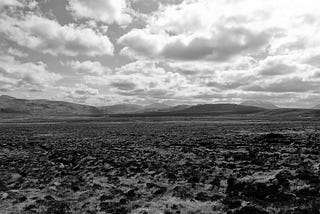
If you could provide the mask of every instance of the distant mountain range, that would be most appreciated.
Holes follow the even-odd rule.
[[[190,107],[176,112],[183,114],[205,114],[203,113],[210,114],[247,114],[260,112],[265,110],[266,109],[256,107],[239,105],[235,104],[204,104],[200,105],[192,106]]]
[[[157,111],[161,111],[165,109],[169,111],[176,109],[174,108],[181,109],[183,106],[178,106],[174,107],[161,103],[154,103],[146,106],[131,104],[119,104],[108,106],[97,107],[86,105],[72,103],[68,102],[39,99],[32,100],[24,99],[19,99],[6,95],[2,95],[0,98],[0,113],[3,117],[3,115],[28,115],[41,117],[42,116],[85,116],[115,114],[136,113],[140,113]]]
[[[19,99],[13,97],[2,95],[0,98],[0,114],[23,115],[46,116],[66,116],[89,115],[98,115],[102,113],[95,107],[91,106],[72,103],[60,101],[55,101],[39,99],[35,100]]]
[[[257,107],[261,108],[270,109],[277,109],[278,107],[272,103],[264,101],[250,100],[246,101],[245,101],[240,104],[240,105],[249,106]]]
[[[106,113],[120,114],[123,113],[131,113],[139,111],[143,109],[143,106],[139,105],[131,104],[115,104],[117,105],[106,106],[98,107],[98,109]]]
[[[315,106],[314,105],[313,109],[320,109],[320,104]]]
[[[70,117],[81,117],[86,116],[90,117],[115,116],[191,116],[196,115],[227,116],[244,115],[242,116],[263,117],[301,117],[305,118],[312,117],[320,117],[320,110],[320,105],[315,107],[312,109],[291,109],[279,108],[272,103],[257,101],[247,101],[240,104],[232,104],[228,103],[224,104],[212,104],[190,105],[183,105],[171,106],[161,103],[156,103],[146,106],[131,104],[119,104],[115,105],[98,107],[67,102],[39,99],[35,100],[19,99],[10,96],[2,95],[0,98],[0,118],[12,118],[21,117],[25,118]]]
[[[157,111],[161,111],[165,109],[169,109],[173,107],[162,103],[153,103],[153,104],[142,106],[144,105],[126,104],[117,104],[115,105],[98,107],[98,109],[103,111],[104,113],[113,114],[119,114],[136,113],[140,113]]]

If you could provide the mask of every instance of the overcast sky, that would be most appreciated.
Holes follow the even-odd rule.
[[[310,107],[320,103],[320,0],[37,0],[0,0],[0,93],[22,98],[42,98],[68,101],[93,105],[108,105],[118,103],[148,104],[155,102],[163,102],[169,104],[184,104],[230,102],[237,103],[246,100],[265,100],[284,107]]]

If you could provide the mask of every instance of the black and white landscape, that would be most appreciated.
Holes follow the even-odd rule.
[[[0,0],[0,214],[245,214],[320,214],[320,36],[320,3],[316,0],[22,0]]]

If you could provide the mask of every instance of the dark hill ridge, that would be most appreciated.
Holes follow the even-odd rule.
[[[315,106],[314,105],[313,109],[319,109],[320,111],[320,104]]]
[[[190,107],[180,110],[163,111],[151,112],[113,115],[117,117],[152,117],[179,116],[206,116],[238,118],[240,117],[246,119],[270,119],[274,120],[289,119],[313,119],[318,120],[320,117],[320,110],[308,109],[293,109],[285,108],[271,109],[267,109],[256,107],[239,105],[235,104],[204,104],[202,105],[190,106]]]
[[[320,118],[320,110],[312,109],[288,109],[284,108],[270,109],[252,106],[233,104],[217,104],[185,105],[170,106],[159,103],[149,106],[144,106],[129,104],[120,104],[111,106],[97,107],[60,101],[54,101],[42,99],[35,100],[19,99],[10,96],[2,95],[0,98],[0,118],[14,118],[18,117],[25,118],[40,118],[71,117],[69,116],[83,117],[87,116],[89,117],[96,116],[94,117],[113,116],[124,117],[128,116],[133,117],[174,116],[221,116],[226,117],[230,116],[235,117],[239,116],[249,118],[273,118],[277,119],[282,118]]]
[[[177,105],[172,107],[171,107],[158,110],[157,112],[172,112],[170,111],[174,112],[183,110],[187,109],[191,107],[191,105]]]
[[[26,99],[20,99],[6,95],[2,95],[0,98],[0,113],[3,117],[4,114],[9,114],[9,117],[15,115],[19,115],[46,116],[94,116],[92,115],[100,116],[108,114],[113,114],[140,113],[150,112],[157,111],[165,111],[178,110],[183,109],[183,106],[174,107],[161,103],[154,103],[146,106],[131,104],[118,104],[109,106],[105,106],[97,107],[92,106],[61,101],[57,101],[41,99],[30,100]]]
[[[10,96],[2,95],[0,98],[0,114],[14,114],[18,115],[20,114],[37,116],[41,117],[42,116],[66,116],[89,115],[97,115],[101,114],[101,111],[95,107],[91,106],[72,103],[60,101],[55,101],[40,99],[36,100],[18,99]]]
[[[163,111],[167,111],[168,109],[168,112],[170,108],[171,108],[173,107],[163,103],[152,103],[152,104],[144,106],[142,106],[144,107],[135,113],[139,113],[154,112]]]
[[[270,102],[264,101],[252,100],[248,100],[243,102],[239,105],[250,106],[262,108],[269,109],[277,109],[278,107],[272,103]]]
[[[280,108],[278,109],[268,110],[260,113],[258,114],[259,116],[268,117],[273,117],[282,118],[280,117],[287,118],[319,118],[320,116],[320,110],[314,109],[300,109],[284,108]]]
[[[169,108],[172,106],[162,103],[152,103],[152,104],[144,106],[145,109],[162,109]]]
[[[128,104],[115,104],[117,105],[105,106],[99,107],[97,108],[106,113],[118,114],[125,113],[131,113],[136,112],[143,109],[144,107],[140,105]]]
[[[199,116],[204,115],[217,116],[240,115],[245,115],[259,113],[265,111],[266,111],[266,109],[255,107],[238,105],[236,104],[200,104],[202,105],[189,106],[185,106],[174,108],[174,107],[169,109],[161,111],[151,112],[132,114],[128,114],[125,116]],[[116,116],[120,116],[122,115],[118,115]]]
[[[169,111],[174,107],[161,103],[153,103],[153,104],[142,106],[144,105],[126,104],[119,104],[108,106],[102,106],[97,108],[100,109],[100,110],[106,113],[113,114],[118,114],[137,113],[153,112],[162,111]]]
[[[192,106],[186,109],[177,112],[184,113],[223,113],[242,114],[247,114],[260,112],[265,110],[266,109],[256,107],[239,105],[235,104],[204,104],[200,105]]]

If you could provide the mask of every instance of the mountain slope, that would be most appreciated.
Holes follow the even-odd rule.
[[[200,105],[192,106],[186,109],[177,112],[182,113],[189,113],[194,114],[192,113],[201,114],[205,113],[212,114],[247,114],[260,112],[265,110],[266,109],[256,107],[239,105],[235,104],[202,104],[204,105]]]
[[[251,118],[271,118],[276,119],[283,118],[300,119],[313,118],[320,119],[320,110],[314,109],[287,109],[283,108],[271,109],[262,108],[251,106],[232,104],[205,104],[192,106],[184,105],[169,107],[164,104],[158,105],[151,105],[154,109],[144,106],[129,104],[120,104],[111,106],[97,107],[72,103],[59,101],[43,100],[35,100],[19,99],[4,95],[0,97],[0,118],[39,118],[62,117],[62,118],[72,116],[102,116],[106,115],[113,116],[111,115],[124,117],[127,116],[204,116],[231,116]]]
[[[313,109],[319,109],[320,111],[320,104],[315,106],[314,105]]]
[[[146,105],[146,106],[131,104],[117,104],[115,105],[98,107],[99,109],[105,113],[112,114],[119,114],[136,113],[153,112],[160,111],[171,108],[171,106],[161,103],[152,103],[154,104]]]
[[[168,105],[163,103],[152,103],[152,104],[144,106],[145,109],[163,109],[171,107],[171,106]]]
[[[270,109],[277,109],[278,107],[272,103],[264,101],[250,100],[246,101],[245,101],[240,104],[240,105],[249,106],[257,107],[261,108]]]
[[[91,106],[71,103],[67,102],[46,100],[37,100],[17,99],[13,97],[2,95],[0,98],[0,115],[7,114],[25,115],[42,116],[65,116],[88,115],[97,115],[101,114],[101,111],[95,107]]]
[[[144,108],[138,112],[154,112],[161,111],[161,110],[170,108],[173,107],[163,103],[152,103],[152,104],[144,106]]]
[[[266,110],[266,111],[259,113],[256,115],[266,118],[272,118],[279,119],[283,118],[298,119],[306,119],[310,118],[319,119],[320,117],[320,110],[314,109],[296,109],[284,108],[280,108],[278,109]]]
[[[147,105],[143,106],[143,108],[138,110],[139,111],[133,112],[131,113],[141,113],[152,112],[156,112],[171,108],[173,106],[166,105],[168,104],[160,103],[154,103]]]
[[[166,110],[152,112],[136,113],[127,114],[119,115],[114,115],[112,116],[129,117],[142,117],[175,116],[184,116],[188,117],[197,116],[213,116],[229,118],[255,119],[264,119],[279,120],[286,119],[290,120],[311,119],[320,120],[320,110],[310,109],[290,109],[286,108],[268,109],[256,107],[239,105],[235,104],[204,104],[202,105],[197,105],[193,106],[180,110],[174,110],[174,106],[170,111],[164,111]]]
[[[139,105],[129,104],[115,104],[117,105],[107,106],[97,107],[101,110],[106,113],[113,114],[131,113],[136,112],[143,109],[144,107]]]
[[[204,115],[219,116],[236,115],[240,115],[253,114],[261,112],[266,111],[266,109],[255,107],[238,105],[236,104],[201,104],[203,105],[173,107],[166,110],[165,109],[160,111],[146,112],[142,113],[140,112],[131,114],[127,114],[127,116],[191,116]]]
[[[191,105],[178,105],[171,107],[158,110],[158,112],[172,112],[184,110],[191,107]]]

